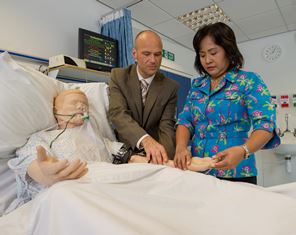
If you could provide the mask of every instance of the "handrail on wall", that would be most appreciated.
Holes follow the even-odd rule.
[[[9,51],[0,49],[0,51],[1,53],[6,51],[10,54],[14,56],[20,57],[25,59],[29,59],[35,61],[44,63],[48,63],[49,61],[50,60],[38,57],[27,55],[19,53]]]

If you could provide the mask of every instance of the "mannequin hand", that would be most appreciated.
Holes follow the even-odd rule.
[[[57,182],[64,180],[77,179],[81,177],[86,174],[88,170],[86,166],[88,164],[85,162],[80,161],[82,160],[77,159],[71,162],[67,162],[69,161],[64,159],[60,160],[53,156],[47,155],[46,150],[41,146],[37,146],[37,160],[34,162],[32,162],[28,169],[28,173],[30,177],[39,183],[46,186],[50,186]],[[36,166],[32,166],[33,163]]]
[[[168,157],[165,148],[150,136],[146,136],[142,141],[142,144],[146,153],[146,156],[149,163],[150,161],[155,164],[163,164],[167,162],[168,161]]]
[[[138,155],[132,155],[128,163],[148,163],[148,161],[146,157]]]

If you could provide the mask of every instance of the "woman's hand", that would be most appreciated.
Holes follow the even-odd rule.
[[[175,167],[183,170],[187,170],[189,165],[191,164],[191,160],[192,156],[190,151],[186,148],[184,148],[178,149],[177,147],[174,159],[174,163]]]
[[[244,158],[245,153],[244,149],[240,146],[235,146],[230,148],[229,148],[222,151],[213,156],[213,159],[217,161],[218,162],[214,164],[214,168],[224,170],[228,169],[232,169],[236,167]]]

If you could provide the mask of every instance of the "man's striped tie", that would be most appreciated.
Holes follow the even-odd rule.
[[[142,100],[144,105],[145,105],[146,97],[148,92],[148,88],[149,86],[148,82],[145,81],[145,79],[142,79],[141,82],[141,86]]]

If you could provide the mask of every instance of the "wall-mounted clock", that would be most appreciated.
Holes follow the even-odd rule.
[[[280,46],[276,44],[268,46],[263,49],[263,57],[266,61],[271,62],[272,62],[278,59],[281,55],[282,54],[282,50]]]

